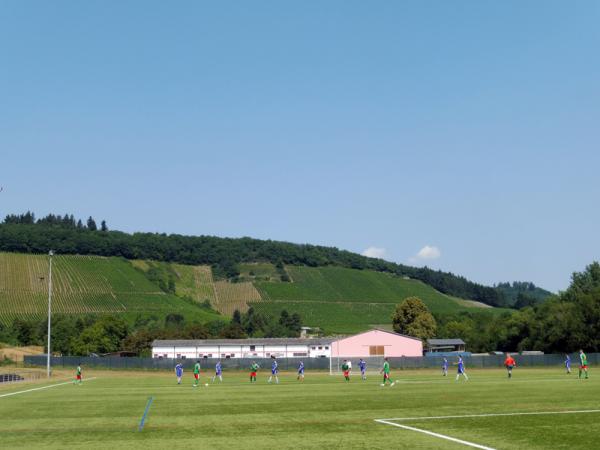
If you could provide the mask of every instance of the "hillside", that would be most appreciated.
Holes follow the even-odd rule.
[[[467,301],[450,297],[417,280],[413,280],[385,273],[336,267],[326,267],[316,268],[292,266],[286,266],[286,270],[292,281],[288,283],[279,282],[259,281],[255,283],[262,296],[261,303],[251,303],[257,310],[274,314],[283,309],[301,314],[304,323],[311,326],[317,326],[331,332],[340,333],[351,333],[382,324],[388,324],[395,305],[410,296],[419,296],[434,314],[449,314],[467,310],[473,311],[486,306],[480,303]]]
[[[88,256],[61,255],[53,257],[53,313],[76,314],[115,314],[124,315],[131,318],[139,314],[162,316],[171,313],[176,313],[203,321],[218,319],[219,315],[164,292],[139,271],[128,261],[121,258]],[[44,255],[29,255],[10,253],[0,253],[0,322],[6,323],[15,317],[26,318],[44,318],[47,314],[48,288],[48,257]]]
[[[36,219],[32,212],[19,215],[8,215],[0,225],[0,251],[43,254],[53,250],[60,254],[77,254],[125,257],[130,260],[149,260],[192,265],[211,265],[214,278],[235,280],[242,275],[242,264],[264,262],[279,266],[288,265],[316,267],[333,266],[374,271],[408,277],[419,280],[448,295],[475,300],[493,306],[507,306],[501,291],[489,286],[484,286],[448,272],[436,271],[426,267],[416,268],[379,259],[367,257],[337,248],[248,238],[224,238],[212,236],[188,236],[151,233],[127,233],[109,230],[104,222],[99,231],[90,216],[87,226],[70,215],[49,215],[41,219]]]
[[[478,311],[489,306],[480,303],[448,296],[419,281],[386,273],[337,267],[322,267],[318,268],[295,266],[278,267],[268,263],[249,263],[240,265],[240,275],[237,282],[221,280],[215,281],[209,266],[189,266],[161,262],[133,261],[134,265],[153,277],[162,285],[167,285],[171,280],[176,292],[185,294],[199,302],[208,301],[221,313],[229,315],[236,309],[244,312],[250,306],[269,315],[278,316],[284,309],[290,313],[298,312],[301,316],[305,325],[319,327],[330,333],[350,333],[367,329],[371,326],[389,324],[393,309],[397,303],[410,296],[419,296],[435,314],[450,314],[462,311]],[[291,282],[281,282],[282,277]]]
[[[129,260],[113,257],[60,255],[53,258],[53,312],[69,314],[116,314],[134,317],[138,314],[164,316],[170,313],[180,314],[190,319],[204,322],[230,316],[234,310],[247,311],[249,305],[260,311],[277,317],[283,310],[300,313],[304,325],[320,327],[328,333],[349,333],[366,329],[374,325],[388,324],[394,306],[408,296],[418,296],[426,303],[433,313],[442,314],[476,310],[487,305],[448,296],[419,281],[387,273],[338,267],[277,266],[267,263],[243,264],[236,282],[216,278],[210,266],[200,265],[196,266],[144,260]],[[7,322],[14,317],[44,318],[47,310],[47,286],[48,256],[0,252],[0,322]],[[207,304],[224,315],[220,316],[206,308]]]

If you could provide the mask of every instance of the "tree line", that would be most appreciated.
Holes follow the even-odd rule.
[[[583,349],[593,352],[600,352],[600,264],[594,261],[582,273],[574,273],[569,288],[564,292],[542,303],[536,302],[517,311],[508,311],[501,314],[492,311],[462,312],[457,315],[432,315],[425,304],[418,297],[409,297],[397,306],[391,318],[394,330],[399,333],[417,337],[423,340],[435,337],[442,338],[461,338],[466,342],[468,350],[472,352],[540,350],[548,353],[565,352],[572,352]],[[509,286],[532,291],[536,289],[532,284]]]
[[[231,322],[214,321],[203,324],[195,321],[187,321],[184,316],[175,313],[169,314],[163,319],[152,316],[139,315],[131,323],[116,315],[90,315],[84,316],[62,315],[52,315],[52,352],[67,355],[87,356],[91,354],[99,355],[121,351],[132,352],[141,356],[150,356],[152,342],[156,339],[197,339],[263,337],[300,337],[301,316],[283,310],[279,317],[267,316],[251,308],[245,313],[236,312]],[[47,339],[47,319],[35,320],[16,318],[8,325],[0,323],[0,342],[12,345],[32,345],[45,346]]]
[[[520,309],[527,306],[532,306],[539,302],[544,301],[552,295],[552,293],[535,285],[533,282],[520,282],[516,281],[511,283],[507,282],[502,282],[495,285],[496,289],[502,292],[506,300],[507,304],[517,309]]]
[[[567,290],[541,303],[537,302],[518,311],[511,311],[500,314],[485,312],[464,312],[454,316],[436,316],[437,328],[437,336],[443,338],[462,338],[467,344],[469,350],[474,352],[538,350],[546,352],[573,352],[582,348],[592,352],[600,352],[600,263],[594,262],[586,267],[585,271],[573,274],[571,283]]]
[[[418,268],[386,261],[382,259],[367,257],[338,248],[249,238],[225,238],[210,236],[192,236],[158,233],[126,233],[109,229],[103,220],[99,230],[93,217],[89,217],[85,224],[71,215],[50,215],[37,220],[32,212],[19,215],[8,215],[0,225],[0,251],[31,253],[45,253],[51,250],[64,254],[90,254],[104,256],[118,256],[130,259],[146,259],[196,265],[212,265],[215,276],[234,280],[239,275],[238,264],[249,262],[269,262],[280,267],[284,264],[316,267],[330,265],[362,270],[366,269],[388,273],[419,280],[446,294],[478,301],[493,306],[508,306],[506,299],[500,290],[473,282],[449,272],[436,271],[426,267]]]

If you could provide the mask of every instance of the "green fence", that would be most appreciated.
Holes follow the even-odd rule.
[[[172,370],[177,363],[182,363],[184,368],[191,369],[195,363],[195,359],[142,358],[136,357],[86,357],[64,356],[51,358],[51,365],[55,368],[72,368],[80,364],[87,368],[126,369]],[[277,358],[279,370],[296,370],[300,361],[304,362],[306,370],[329,370],[329,358]],[[271,369],[271,358],[258,358],[252,359],[242,358],[220,359],[224,370],[248,370],[254,361],[263,369]],[[46,366],[46,356],[25,356],[24,364],[31,366]],[[214,369],[216,363],[219,359],[211,358],[204,358],[200,360],[202,370]]]
[[[51,363],[54,368],[72,368],[80,364],[88,368],[125,369],[170,370],[179,362],[183,364],[184,368],[192,368],[196,360],[191,359],[183,359],[124,357],[88,357],[64,356],[51,358]],[[302,359],[307,370],[331,370],[337,372],[344,358],[308,358],[277,358],[280,370],[295,370]],[[429,356],[426,357],[392,357],[388,358],[391,368],[398,369],[441,368],[443,357]],[[560,354],[524,355],[513,354],[518,367],[525,367],[564,366],[565,355]],[[497,368],[503,366],[504,355],[470,355],[463,358],[467,368]],[[268,358],[232,358],[230,359],[220,359],[223,369],[247,370],[254,360],[264,369],[269,369],[272,361]],[[28,366],[46,366],[46,356],[25,356],[24,363]],[[370,370],[382,365],[382,356],[373,358],[364,358]],[[216,363],[219,359],[212,358],[200,360],[203,370],[214,369]],[[600,361],[600,353],[587,354],[589,365],[597,365]],[[352,363],[354,371],[357,372],[359,358],[348,358]],[[579,359],[578,354],[571,354],[573,368],[577,366]],[[449,364],[455,364],[458,357],[448,357]]]

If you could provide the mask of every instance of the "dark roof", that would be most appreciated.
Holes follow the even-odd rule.
[[[427,341],[428,345],[459,345],[465,345],[464,341],[460,339],[428,339]]]
[[[214,339],[192,340],[155,340],[152,344],[153,347],[162,346],[170,347],[175,346],[195,346],[218,345],[329,345],[336,339],[328,338],[249,338],[247,339]]]

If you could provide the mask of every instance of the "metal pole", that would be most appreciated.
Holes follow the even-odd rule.
[[[49,281],[48,287],[49,291],[48,300],[48,314],[47,337],[47,377],[50,378],[51,374],[51,313],[52,291],[52,260],[53,252],[51,249],[49,252]]]

